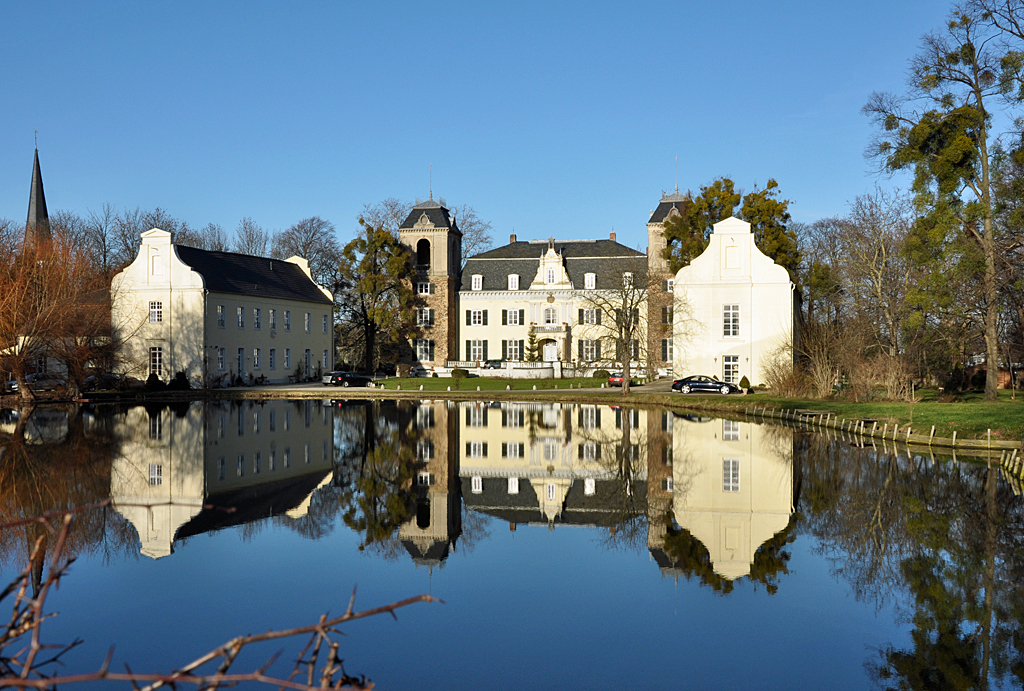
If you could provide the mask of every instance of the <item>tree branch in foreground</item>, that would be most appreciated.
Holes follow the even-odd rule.
[[[110,672],[109,667],[113,654],[112,647],[97,672],[63,675],[48,673],[66,653],[83,642],[79,639],[65,645],[48,645],[41,642],[42,623],[56,614],[45,614],[44,605],[51,588],[57,586],[73,561],[62,557],[74,511],[59,516],[47,515],[16,523],[41,522],[56,536],[47,576],[35,598],[30,595],[32,568],[43,548],[43,538],[36,539],[29,564],[0,594],[0,603],[14,593],[12,616],[0,629],[0,688],[56,689],[58,685],[102,680],[130,682],[135,691],[153,691],[164,686],[193,685],[201,691],[206,691],[235,685],[241,682],[253,682],[302,691],[347,688],[368,689],[374,686],[365,676],[354,677],[345,673],[342,660],[338,657],[339,645],[331,636],[340,633],[337,627],[346,622],[387,613],[397,619],[396,610],[418,602],[443,602],[425,594],[367,610],[355,611],[355,587],[344,615],[332,618],[323,614],[315,624],[236,637],[170,673],[138,673],[125,666],[125,672]],[[230,669],[245,646],[297,636],[309,636],[289,675],[283,679],[266,673],[282,653],[276,653],[254,671],[232,673]],[[203,674],[201,667],[217,664],[216,670]]]

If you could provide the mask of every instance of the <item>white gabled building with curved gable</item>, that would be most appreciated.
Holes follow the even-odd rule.
[[[796,307],[797,294],[788,272],[758,249],[749,223],[731,217],[714,225],[707,249],[676,273],[674,292],[674,372],[677,378],[699,373],[737,384],[745,375],[753,386],[762,382],[762,367],[780,347],[788,346],[795,351],[799,311]]]
[[[307,260],[297,256],[283,260],[226,252],[208,251],[172,243],[171,233],[155,228],[142,233],[138,257],[111,280],[112,328],[116,339],[124,344],[124,372],[145,379],[150,373],[167,382],[180,370],[196,386],[220,386],[240,380],[285,383],[291,378],[308,378],[333,367],[333,295],[312,280]]]

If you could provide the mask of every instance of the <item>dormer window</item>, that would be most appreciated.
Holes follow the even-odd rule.
[[[633,282],[633,274],[630,272],[623,272],[623,286],[628,289],[632,288]]]
[[[472,275],[472,290],[477,291],[482,289],[482,285],[483,279],[482,275]]]
[[[519,290],[519,276],[515,274],[509,274],[508,277],[508,290]]]
[[[556,281],[556,272],[554,267],[548,267],[546,274],[546,284],[554,284]]]
[[[596,274],[592,273],[585,273],[585,289],[590,290],[595,289],[596,285]]]

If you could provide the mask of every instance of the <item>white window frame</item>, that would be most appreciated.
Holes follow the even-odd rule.
[[[587,325],[596,325],[596,315],[597,313],[596,308],[583,308],[583,323]]]
[[[261,349],[256,346],[253,350],[253,369],[260,369],[261,365],[260,361]]]
[[[590,462],[593,462],[597,460],[597,443],[593,441],[588,441],[583,444],[583,460]]]
[[[162,464],[149,463],[149,484],[152,486],[157,486],[162,485]]]
[[[583,347],[583,351],[580,355],[584,361],[589,362],[596,360],[596,345],[598,341],[594,339],[582,339]]]
[[[149,301],[149,323],[162,323],[162,315],[163,311],[162,306],[162,301]]]
[[[417,474],[417,486],[430,486],[430,471],[419,471]]]
[[[548,267],[546,271],[546,277],[545,284],[556,284],[556,271],[554,267]]]
[[[674,282],[675,284],[674,278],[672,279],[667,279],[666,284],[666,292],[671,293],[675,292],[674,291]]]
[[[519,316],[519,309],[508,309],[507,312],[507,321],[508,325],[513,326],[520,325]]]
[[[216,309],[217,313],[217,326],[220,328],[224,328],[226,325],[226,316],[225,305],[217,305]]]
[[[429,326],[430,324],[429,318],[430,308],[418,308],[416,311],[416,322],[417,326]]]
[[[732,493],[740,492],[740,459],[736,458],[723,458],[723,492]]]
[[[163,376],[163,348],[159,346],[149,348],[149,374],[155,374],[158,378]]]
[[[507,481],[507,494],[519,494],[519,477],[509,477]]]
[[[596,405],[582,405],[580,411],[583,430],[592,430],[597,429],[597,409]]]
[[[418,295],[430,295],[430,289],[429,291],[430,282],[419,282],[415,285],[418,287],[416,291]]]
[[[225,370],[226,362],[226,350],[223,346],[217,349],[217,369],[221,371]]]
[[[592,290],[596,288],[596,273],[586,273],[584,277],[584,288],[587,290]]]
[[[276,309],[269,309],[268,312],[269,312],[268,316],[269,328],[272,330],[276,330],[277,326],[276,317]]]
[[[739,368],[739,356],[735,355],[725,355],[723,358],[723,380],[725,383],[738,384]]]
[[[483,453],[484,441],[471,441],[469,444],[469,457],[475,459],[484,458],[484,451]]]
[[[429,339],[415,339],[416,354],[419,361],[430,361],[430,348],[432,341]]]
[[[311,312],[304,312],[304,329],[305,333],[311,333]]]
[[[506,351],[507,349],[507,360],[512,361],[520,361],[522,355],[519,351],[519,341],[514,339],[508,341]]]
[[[286,347],[284,358],[284,369],[290,369],[291,355],[291,349]]]
[[[470,341],[470,361],[483,360],[483,347],[484,339],[474,339]]]
[[[482,476],[472,476],[471,481],[471,492],[474,494],[479,494],[483,492],[482,483]]]
[[[508,274],[508,290],[513,291],[519,290],[519,275],[515,274]]]
[[[284,331],[291,331],[291,325],[290,310],[284,310]]]
[[[544,324],[549,325],[558,324],[558,309],[555,307],[546,307],[543,311],[543,316]]]
[[[738,304],[727,304],[723,306],[723,337],[730,338],[740,337],[740,310]]]
[[[261,315],[261,308],[253,308],[253,329],[261,329],[261,322],[262,324]]]
[[[554,501],[556,497],[557,487],[554,483],[546,483],[546,499],[549,501]]]
[[[237,326],[239,328],[245,328],[245,321],[244,317],[245,313],[245,309],[244,306],[237,306],[236,310]]]
[[[723,419],[722,440],[725,441],[740,441],[740,422],[732,420]]]
[[[596,483],[595,478],[584,478],[584,492],[586,496],[593,496],[596,491]]]
[[[475,309],[470,311],[471,318],[470,321],[470,326],[479,326],[483,325],[483,309]]]
[[[270,348],[268,356],[268,363],[269,369],[276,369],[276,348]]]
[[[483,279],[482,275],[476,274],[471,276],[471,289],[475,291],[482,290],[482,283]]]

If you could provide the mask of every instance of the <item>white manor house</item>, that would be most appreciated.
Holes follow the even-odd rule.
[[[735,384],[745,375],[754,384],[761,382],[761,368],[768,358],[788,347],[790,354],[797,334],[797,294],[786,270],[757,249],[749,224],[732,217],[715,225],[707,250],[673,275],[664,257],[664,221],[677,211],[686,198],[677,192],[663,197],[648,221],[648,245],[646,254],[619,243],[614,232],[605,240],[518,240],[514,234],[506,245],[470,257],[461,269],[461,231],[444,203],[430,199],[415,206],[399,229],[401,241],[415,254],[414,288],[422,304],[417,312],[417,331],[409,339],[406,361],[430,372],[457,367],[477,367],[489,360],[500,360],[505,376],[537,378],[554,377],[621,367],[626,356],[630,358],[632,370],[647,369],[667,375],[707,374]],[[617,315],[604,313],[599,306],[636,276],[648,279],[645,304],[637,310],[641,326],[627,353],[617,350],[614,336]],[[536,348],[530,354],[531,336]]]

